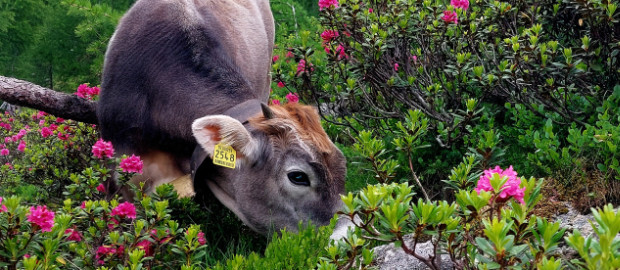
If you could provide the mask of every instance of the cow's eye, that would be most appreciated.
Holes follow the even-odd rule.
[[[309,178],[307,174],[301,171],[294,171],[288,173],[287,176],[290,182],[291,181],[293,184],[297,185],[310,186],[310,182]]]

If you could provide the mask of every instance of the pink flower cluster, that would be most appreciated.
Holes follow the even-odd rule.
[[[134,205],[132,203],[128,202],[123,202],[117,206],[111,211],[110,215],[113,216],[117,216],[121,218],[125,218],[126,217],[132,219],[136,219],[136,209]]]
[[[289,104],[290,103],[298,103],[299,101],[299,96],[295,93],[293,93],[289,92],[286,96],[286,98]]]
[[[55,214],[53,211],[49,211],[46,206],[39,206],[35,207],[30,207],[30,212],[27,216],[28,221],[33,225],[38,227],[44,232],[50,232],[52,227],[54,226],[54,220]]]
[[[143,162],[140,158],[139,156],[135,156],[133,153],[132,156],[122,159],[120,163],[120,166],[123,172],[133,173],[137,173],[142,174],[143,172]]]
[[[92,150],[92,152],[94,156],[100,159],[102,159],[104,156],[108,158],[112,158],[114,154],[114,149],[111,142],[108,142],[101,139],[100,139],[93,145]]]
[[[54,134],[52,129],[48,127],[43,127],[40,131],[42,137],[45,138],[46,138]]]
[[[145,256],[153,256],[154,250],[154,249],[151,242],[148,240],[142,240],[136,244],[136,247],[141,249],[144,250],[145,254]]]
[[[326,30],[322,32],[320,36],[322,39],[323,40],[323,44],[327,43],[333,40],[337,37],[339,36],[339,32],[337,30],[333,30],[329,29],[331,30]]]
[[[344,59],[348,59],[348,55],[346,54],[344,46],[341,44],[340,43],[336,49],[336,52],[338,60]],[[325,48],[328,49],[328,47]]]
[[[137,247],[145,251],[145,255],[148,256],[153,256],[154,252],[154,248],[152,242],[148,240],[142,240],[136,244],[136,248]],[[167,235],[161,238],[158,237],[157,230],[153,229],[150,233],[150,237],[155,241],[155,243],[163,244],[167,243],[172,240],[172,236],[169,235],[169,230],[166,231]]]
[[[447,23],[451,23],[458,24],[458,19],[457,14],[455,11],[445,10],[443,13],[442,20]]]
[[[442,20],[447,23],[451,23],[458,24],[458,16],[456,12],[457,11],[445,10],[443,13]],[[459,8],[465,10],[467,10],[469,6],[469,1],[467,0],[451,0],[450,4],[455,8]]]
[[[204,233],[201,231],[199,231],[197,235],[198,241],[200,245],[205,245],[206,243],[206,241]]]
[[[95,86],[96,87],[89,87],[88,84],[80,84],[76,92],[74,94],[80,97],[89,99],[93,99],[93,97],[95,97],[100,94],[100,88]]]
[[[125,247],[123,245],[116,247],[108,245],[104,245],[102,246],[101,246],[97,249],[96,254],[97,263],[101,265],[105,264],[104,258],[106,257],[116,255],[120,256],[118,257],[123,256]]]
[[[98,191],[102,193],[105,193],[106,190],[104,185],[102,184],[101,184],[97,186],[96,189]]]
[[[297,68],[297,72],[296,75],[298,76],[304,73],[308,73],[308,69],[306,67],[306,61],[303,59],[301,59],[298,64]],[[314,69],[312,66],[312,64],[309,64],[310,68],[309,69],[310,71],[314,71]]]
[[[491,185],[490,180],[494,174],[498,174],[501,177],[507,177],[508,179],[505,184],[501,188],[501,190],[494,192],[499,192],[499,201],[506,201],[510,199],[510,197],[514,198],[522,204],[525,204],[523,199],[524,195],[525,187],[520,189],[521,179],[517,176],[517,172],[514,171],[512,166],[505,170],[502,170],[498,165],[493,169],[488,169],[483,172],[483,175],[481,175],[476,187],[475,191],[479,193],[482,191],[494,191]]]
[[[65,234],[68,235],[69,235],[67,239],[67,240],[79,242],[81,241],[83,236],[82,235],[77,229],[73,228],[69,228],[65,230]]]
[[[467,0],[451,0],[450,4],[454,7],[457,8],[461,8],[465,10],[467,10],[469,6],[469,1]]]
[[[299,96],[295,93],[289,92],[286,96],[287,103],[294,104],[299,102]],[[271,102],[272,105],[281,105],[281,104],[280,100],[276,99],[271,100]]]
[[[0,124],[0,128],[1,127],[9,131],[11,130],[11,125],[9,123],[5,123],[1,122]]]
[[[320,0],[318,1],[319,9],[322,10],[324,9],[322,8],[329,8],[333,6],[333,7],[337,8],[339,4],[338,0]]]
[[[4,206],[2,203],[3,198],[1,196],[0,198],[0,213],[5,212],[7,212],[7,208],[5,204]]]

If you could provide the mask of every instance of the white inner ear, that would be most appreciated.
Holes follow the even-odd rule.
[[[209,155],[212,159],[214,152],[215,144],[222,143],[230,146],[237,151],[238,161],[250,159],[254,159],[258,149],[257,143],[243,125],[237,120],[231,117],[223,115],[213,115],[196,119],[192,125],[193,134],[199,144]]]

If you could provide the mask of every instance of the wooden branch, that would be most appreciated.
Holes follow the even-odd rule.
[[[96,113],[96,102],[81,98],[75,95],[59,92],[25,81],[8,77],[0,76],[0,99],[14,105],[23,106],[47,112],[58,117],[69,119],[92,124],[98,124]]]

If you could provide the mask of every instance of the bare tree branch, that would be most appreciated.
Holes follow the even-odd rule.
[[[96,102],[91,101],[77,96],[55,91],[26,81],[8,77],[0,76],[0,99],[15,105],[28,107],[46,112],[55,115],[55,116],[87,123],[98,124],[96,113]]]

